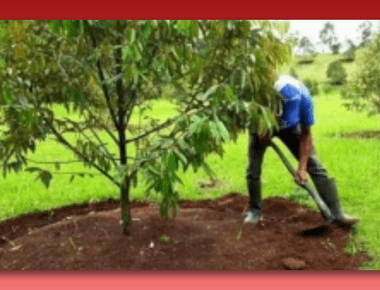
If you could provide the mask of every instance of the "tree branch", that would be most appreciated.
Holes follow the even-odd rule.
[[[130,139],[127,139],[126,142],[127,144],[138,140],[148,136],[149,135],[166,127],[171,125],[174,122],[175,118],[171,118],[173,119],[169,119],[163,123],[155,127],[150,130],[149,130],[138,136]]]
[[[108,134],[113,140],[116,143],[114,144],[118,144],[118,141],[115,135],[102,123],[101,122],[101,126]],[[57,60],[58,65],[61,69],[67,79],[70,80],[70,79],[67,73],[61,65],[59,60],[57,56],[55,54],[55,57]],[[96,119],[95,115],[91,112],[90,107],[88,107],[87,110],[87,112],[91,115],[89,116],[95,119]],[[112,116],[112,111],[111,114]]]
[[[98,74],[100,79],[103,91],[110,114],[115,126],[117,125],[117,120],[116,115],[113,109],[112,108],[110,96],[108,91],[108,87],[106,84],[104,75],[100,60],[98,57],[97,62]],[[86,25],[89,32],[92,43],[92,44],[95,49],[98,48],[97,44],[96,39],[93,33],[92,28],[88,21],[84,20],[85,25]]]
[[[108,134],[113,140],[117,145],[118,143],[118,141],[116,137],[109,129],[108,127],[107,129],[107,126],[103,124],[101,124],[101,126]]]
[[[79,163],[83,163],[83,161],[79,160],[75,160],[57,161],[44,161],[36,160],[28,158],[26,158],[27,161],[32,163],[39,164],[58,164],[56,163],[63,164],[68,164]],[[132,157],[128,157],[128,159],[134,160],[137,158]],[[119,158],[115,158],[115,160],[119,160]]]
[[[164,151],[167,151],[170,147],[162,148],[158,149],[155,153],[154,150],[152,154],[156,154],[156,156],[145,157],[141,159],[145,159],[146,160],[142,161],[139,167],[135,167],[137,168],[131,172],[130,177],[131,178],[133,178],[135,174],[139,173],[138,172],[145,164],[146,163],[151,160],[154,160],[160,157],[161,155],[160,153]],[[178,132],[173,131],[169,136],[170,137],[175,137],[177,140],[179,139],[177,135],[176,138],[175,136]],[[136,160],[140,159],[138,158],[134,159]],[[183,133],[182,131],[181,133]]]
[[[100,138],[96,132],[92,127],[93,126],[88,126],[87,129],[89,129],[93,134],[97,140],[98,141],[98,145],[102,147],[105,151],[108,157],[114,165],[116,168],[117,166],[117,165],[116,161],[110,153],[105,145],[106,143],[103,142]],[[73,121],[67,119],[67,121],[73,124],[86,139],[90,142],[94,143],[91,139],[91,138],[87,136],[84,132],[84,130],[87,128],[83,128],[82,131],[79,127],[79,123],[77,123]]]
[[[126,112],[126,126],[128,126],[129,122],[133,112],[133,109],[135,105],[136,96],[137,95],[133,94],[130,100],[127,105]]]
[[[58,141],[67,147],[79,157],[83,159],[86,162],[90,164],[94,167],[105,176],[115,184],[120,187],[121,186],[119,182],[118,182],[110,175],[104,170],[96,164],[92,162],[85,156],[80,152],[65,139],[55,128],[50,121],[46,118],[43,119],[46,121],[53,133],[56,137]]]
[[[90,107],[88,107],[87,110],[88,114],[89,112],[90,118],[93,118],[97,123],[98,121],[100,126],[104,129],[115,143],[116,144],[118,145],[118,141],[115,135],[109,130],[105,124],[102,123],[104,122],[100,122],[99,123],[99,119],[96,117],[95,116],[90,109]]]
[[[117,166],[117,163],[115,159],[110,153],[108,149],[104,144],[99,136],[93,128],[90,128],[90,129],[92,133],[95,137],[99,143],[105,151],[109,158],[111,160],[115,167]]]
[[[35,160],[27,158],[27,161],[32,163],[39,164],[57,164],[55,163],[65,164],[80,163],[84,161],[76,160],[60,161],[43,161]]]
[[[125,102],[123,86],[123,79],[119,77],[116,81],[116,91],[118,98],[118,125],[124,127],[125,125],[124,119],[125,113],[126,108],[124,107],[126,106]],[[116,65],[116,75],[122,75],[122,41],[122,35],[121,37],[122,28],[119,21],[117,21],[116,26],[117,32],[116,43],[117,47],[114,52],[114,56]]]
[[[52,172],[52,174],[62,174],[77,175],[89,175],[90,177],[93,176],[102,176],[102,174],[100,173],[96,173],[80,172]]]
[[[177,115],[176,117],[166,120],[165,122],[151,129],[136,137],[129,139],[125,140],[127,144],[138,140],[148,136],[149,135],[155,132],[165,128],[173,124],[174,120],[179,117]],[[181,116],[188,113],[191,109],[193,109],[192,103],[191,101],[183,112],[181,112]],[[196,95],[195,93],[193,96],[193,100],[195,99]]]

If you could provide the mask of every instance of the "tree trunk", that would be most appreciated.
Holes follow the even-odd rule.
[[[123,227],[123,231],[124,235],[129,235],[131,232],[131,221],[130,204],[129,200],[130,182],[129,177],[126,177],[123,181],[123,183],[121,189],[121,205],[122,211]]]
[[[122,185],[120,189],[121,199],[122,218],[123,222],[123,232],[125,235],[129,235],[131,231],[131,223],[130,204],[129,200],[130,182],[130,178],[128,174],[126,174],[122,181]],[[119,143],[120,157],[120,161],[121,165],[127,165],[127,149],[125,140],[125,130],[123,127],[118,129],[119,135]]]
[[[116,126],[119,134],[119,141],[120,163],[123,166],[127,165],[127,155],[126,134],[125,113],[125,97],[123,87],[123,79],[119,78],[116,82],[116,91],[118,98],[118,122]],[[130,182],[130,178],[129,174],[125,174],[122,180],[121,193],[121,203],[122,211],[123,227],[123,231],[125,235],[129,235],[131,231],[131,223],[130,204],[129,200]],[[117,21],[116,26],[117,35],[116,40],[116,45],[118,46],[115,50],[115,61],[117,65],[115,71],[117,76],[122,75],[122,44],[123,40],[122,35],[123,29],[121,25],[120,21]]]

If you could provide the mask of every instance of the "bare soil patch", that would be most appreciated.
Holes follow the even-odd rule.
[[[343,138],[350,139],[380,139],[380,131],[361,131],[357,132],[353,132],[347,133],[342,135]]]
[[[244,212],[249,198],[238,194],[230,194],[218,200],[197,202],[189,201],[181,201],[178,217],[173,221],[165,221],[160,218],[157,207],[147,203],[132,203],[133,228],[130,236],[123,236],[120,223],[120,211],[118,202],[112,200],[100,203],[66,207],[52,211],[11,219],[0,223],[0,270],[22,269],[27,270],[285,270],[354,270],[370,259],[364,251],[350,257],[344,253],[344,248],[350,237],[350,231],[333,225],[326,225],[319,213],[310,211],[296,203],[280,198],[269,198],[264,200],[262,205],[263,221],[256,225],[243,224]]]

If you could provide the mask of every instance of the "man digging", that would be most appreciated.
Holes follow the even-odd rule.
[[[280,129],[274,133],[272,137],[276,136],[282,140],[282,141],[299,161],[299,166],[296,172],[296,182],[301,185],[305,183],[307,172],[310,175],[320,196],[332,214],[333,222],[341,226],[350,227],[359,222],[359,218],[348,217],[343,214],[341,208],[334,179],[328,177],[326,169],[320,163],[317,158],[315,150],[312,144],[311,127],[314,123],[313,103],[309,92],[305,85],[295,78],[288,75],[281,75],[274,84],[274,89],[282,98],[278,119],[280,127]],[[247,183],[250,199],[249,210],[245,218],[244,222],[249,223],[258,223],[261,219],[261,170],[264,153],[271,141],[269,133],[264,134],[260,136],[256,133],[251,133],[249,143],[249,162],[246,174]]]

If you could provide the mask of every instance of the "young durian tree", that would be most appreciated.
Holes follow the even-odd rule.
[[[147,193],[154,191],[161,195],[160,212],[163,218],[174,218],[177,212],[179,195],[175,185],[182,182],[177,174],[178,170],[203,169],[212,176],[212,170],[205,161],[207,155],[214,152],[223,157],[223,144],[246,130],[270,131],[277,125],[275,115],[278,100],[272,89],[277,66],[287,61],[290,56],[290,47],[273,34],[276,28],[268,21],[226,20],[82,20],[68,21],[64,20],[38,21],[3,21],[0,26],[3,32],[0,47],[0,120],[1,124],[0,155],[4,177],[10,171],[34,171],[47,187],[55,172],[39,167],[29,166],[28,154],[35,151],[38,143],[51,138],[72,151],[75,157],[85,165],[95,169],[120,189],[123,226],[123,232],[128,235],[131,231],[130,199],[132,188],[137,186],[140,176],[145,178]],[[153,101],[163,99],[163,93],[169,86],[173,92],[166,97],[175,105],[176,114],[161,122],[148,113]],[[75,112],[80,116],[75,118],[70,114],[63,118],[56,115],[53,109],[58,104],[63,105],[68,112]],[[65,163],[57,159],[55,163],[57,171]],[[144,122],[132,123],[132,114]]]

